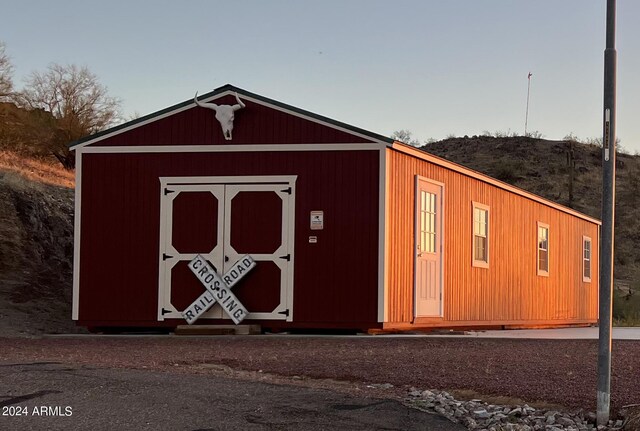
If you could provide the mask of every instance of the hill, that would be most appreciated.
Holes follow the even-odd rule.
[[[57,167],[54,163],[22,157],[9,152],[0,152],[0,244],[0,335],[9,336],[78,331],[71,320],[73,241],[73,216],[74,206],[73,173]]]
[[[593,144],[585,144],[574,141],[556,141],[523,137],[466,136],[447,139],[424,145],[421,149],[435,155],[489,175],[498,179],[599,219],[601,218],[602,172],[601,147]],[[625,289],[630,286],[638,290],[640,286],[640,157],[618,153],[616,171],[615,268],[614,275],[616,286]],[[573,189],[571,197],[570,177],[573,164]]]

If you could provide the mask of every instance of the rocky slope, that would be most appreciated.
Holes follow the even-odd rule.
[[[514,137],[466,136],[436,142],[423,146],[423,150],[481,172],[599,219],[601,214],[602,177],[601,148],[596,145],[579,143],[574,141],[555,141],[525,137]],[[619,154],[617,158],[616,193],[615,256],[615,278],[618,285],[640,289],[640,157],[627,154]],[[573,165],[573,185],[571,188],[571,169]]]
[[[19,173],[18,166],[9,166],[0,164],[0,335],[6,336],[35,334],[45,332],[61,332],[76,331],[71,316],[73,241],[73,189],[67,186],[53,185],[42,182],[42,178],[35,180],[28,179],[25,172]],[[38,169],[31,168],[31,175]],[[52,179],[49,173],[46,178]]]

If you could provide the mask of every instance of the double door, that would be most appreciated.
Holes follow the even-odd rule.
[[[247,319],[276,320],[292,320],[293,238],[294,179],[288,177],[268,178],[227,177],[223,178],[166,178],[161,178],[161,196],[158,309],[158,321],[170,318],[182,318],[181,312],[204,292],[204,288],[188,267],[188,263],[198,254],[202,255],[222,277],[245,254],[251,255],[257,265],[233,289],[233,293],[249,312]],[[200,319],[227,319],[219,304],[215,304]]]

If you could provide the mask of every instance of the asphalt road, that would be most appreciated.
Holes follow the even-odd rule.
[[[0,363],[0,429],[5,430],[292,430],[464,430],[465,428],[440,417],[409,408],[396,401],[352,396],[319,389],[236,380],[211,376],[154,371],[122,369],[104,369],[85,366],[71,366],[55,362]]]

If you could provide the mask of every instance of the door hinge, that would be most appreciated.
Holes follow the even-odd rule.
[[[167,310],[164,308],[162,308],[161,312],[163,316],[166,314],[171,313],[171,310]]]
[[[278,258],[283,259],[284,259],[288,261],[290,261],[291,257],[290,254],[285,255],[287,256],[281,256]]]
[[[292,194],[292,188],[290,187],[286,188],[288,189],[280,190],[280,191],[288,194]]]
[[[165,253],[164,252],[162,256],[163,260],[166,260],[172,258],[174,257],[170,255],[168,255]]]
[[[167,188],[164,189],[164,194],[165,196],[169,194],[169,193],[173,193],[175,192],[174,190],[170,190]]]
[[[277,313],[279,314],[286,315],[284,316],[289,317],[289,309],[287,309],[285,310]]]

